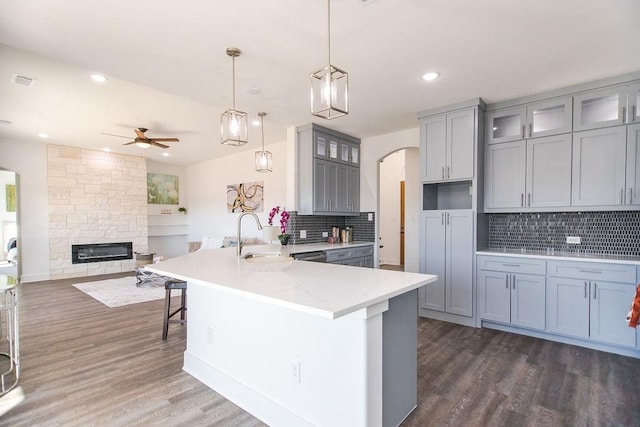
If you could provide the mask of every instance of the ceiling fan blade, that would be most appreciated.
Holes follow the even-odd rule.
[[[157,142],[154,140],[150,139],[149,141],[151,145],[157,146],[158,147],[163,148],[165,149],[170,147],[167,145],[161,144]]]
[[[172,142],[179,142],[179,139],[177,138],[151,138],[149,139],[155,141]]]
[[[136,129],[134,130],[138,138],[144,139],[148,139],[147,138],[144,134],[144,132],[139,129]]]
[[[122,144],[125,145],[129,145],[137,143],[135,142],[137,141],[132,141],[130,142]]]
[[[132,137],[128,136],[125,136],[113,134],[107,133],[100,133],[104,135],[117,137],[130,139]]]

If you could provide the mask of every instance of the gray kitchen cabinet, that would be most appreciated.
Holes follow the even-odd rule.
[[[321,215],[359,215],[360,179],[360,143],[359,139],[332,130],[315,124],[304,125],[297,128],[298,142],[298,213],[302,215],[316,214]]]
[[[627,127],[627,146],[626,183],[625,204],[639,206],[640,204],[640,123]]]
[[[524,105],[497,110],[488,114],[488,144],[507,142],[528,138],[533,138],[572,132],[572,97],[562,97],[529,103]]]
[[[486,150],[485,209],[515,209],[524,207],[524,196],[526,180],[526,141],[520,140],[515,142],[487,145]]]
[[[640,83],[636,83],[629,86],[628,95],[628,123],[640,123]]]
[[[572,189],[572,206],[616,206],[624,205],[625,193],[626,135],[627,130],[625,126],[620,126],[573,133]]]
[[[420,122],[421,135],[422,177],[422,182],[436,182],[472,179],[474,175],[474,167],[477,120],[475,107],[434,116],[422,118]]]
[[[497,257],[478,257],[478,291],[479,317],[483,319],[532,329],[545,330],[545,306],[546,302],[545,273],[545,261],[525,259],[512,259]]]
[[[326,258],[326,262],[328,263],[352,266],[369,268],[373,268],[374,264],[373,259],[373,245],[361,246],[348,248],[325,250]]]
[[[571,202],[571,134],[562,134],[523,141],[524,140],[487,146],[487,159],[485,195],[485,205],[487,210],[496,209],[508,209],[512,211],[527,211],[542,207],[560,207],[569,206]]]
[[[636,330],[629,328],[625,318],[631,301],[635,293],[636,269],[630,265],[551,261],[547,264],[550,276],[547,281],[547,331],[627,347],[636,347]]]
[[[625,85],[618,85],[609,88],[594,90],[574,96],[574,131],[587,130],[610,126],[620,125],[626,122],[627,97],[629,86]]]
[[[473,317],[473,276],[472,272],[473,258],[473,210],[450,210],[444,211],[435,210],[422,212],[422,240],[423,248],[421,262],[421,272],[438,275],[438,280],[422,288],[420,302],[421,308],[469,317]]]

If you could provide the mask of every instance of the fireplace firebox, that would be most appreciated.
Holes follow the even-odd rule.
[[[121,242],[117,243],[100,243],[88,244],[72,245],[72,264],[85,263],[131,259],[133,259],[133,253],[132,242]]]

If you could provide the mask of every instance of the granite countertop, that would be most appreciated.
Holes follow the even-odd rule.
[[[245,254],[274,255],[279,253],[284,256],[259,256],[245,259],[236,256],[236,248],[226,248],[201,250],[144,267],[149,270],[164,275],[204,285],[266,303],[282,306],[327,318],[335,319],[406,293],[438,279],[435,275],[401,272],[294,260],[286,255],[299,252],[299,247],[316,247],[310,244],[293,246],[267,245],[258,245],[244,248]],[[363,245],[362,244],[334,244],[329,247],[335,249]],[[316,250],[327,249],[319,245]]]
[[[484,249],[476,252],[477,255],[502,256],[520,257],[537,258],[551,260],[578,261],[582,261],[625,264],[630,264],[640,266],[640,257],[595,254],[583,253],[577,251],[564,251],[560,252],[556,251],[551,252],[528,250],[510,250]]]

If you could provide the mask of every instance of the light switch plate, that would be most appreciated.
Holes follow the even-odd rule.
[[[368,213],[368,221],[373,221],[373,213]]]
[[[307,231],[305,230],[300,230],[300,239],[306,239],[307,237]]]

